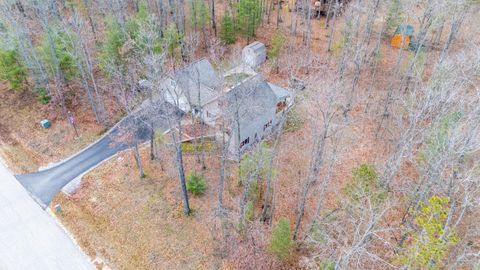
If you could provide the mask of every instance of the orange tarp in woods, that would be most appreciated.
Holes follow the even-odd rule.
[[[402,47],[402,41],[403,43],[403,48],[406,49],[408,48],[410,41],[410,37],[408,36],[402,36],[402,34],[395,34],[392,38],[391,42],[391,46],[395,48],[399,48]],[[403,41],[401,40],[404,39]]]

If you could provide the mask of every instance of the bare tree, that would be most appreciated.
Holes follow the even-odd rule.
[[[328,138],[333,134],[338,127],[335,123],[340,115],[342,106],[336,102],[339,98],[340,100],[343,92],[339,90],[342,86],[338,80],[328,92],[326,99],[326,104],[321,104],[319,100],[313,101],[316,103],[319,110],[318,115],[315,115],[315,119],[321,120],[321,124],[315,123],[319,128],[314,130],[313,136],[313,143],[309,168],[304,185],[303,185],[299,199],[293,238],[295,240],[297,239],[305,212],[306,203],[310,190],[317,180],[319,175],[324,167],[325,155]],[[314,81],[311,85],[317,85]]]
[[[56,52],[54,37],[53,28],[50,21],[52,17],[61,19],[54,1],[49,2],[50,7],[47,5],[43,5],[39,3],[34,2],[34,6],[33,6],[36,17],[39,19],[41,26],[46,35],[49,49],[50,56],[52,61],[52,66],[51,68],[54,75],[55,86],[58,98],[60,102],[61,107],[66,117],[68,111],[66,106],[64,93],[65,81],[64,75],[61,69],[59,61]],[[53,10],[49,9],[53,6]]]

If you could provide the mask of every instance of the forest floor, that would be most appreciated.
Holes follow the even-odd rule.
[[[81,186],[75,194],[69,197],[59,193],[51,205],[61,204],[63,210],[59,217],[85,251],[91,256],[121,269],[226,269],[251,268],[254,262],[257,269],[290,269],[298,267],[298,260],[289,265],[279,264],[268,253],[267,248],[271,227],[260,223],[249,224],[250,234],[258,236],[254,242],[243,238],[236,228],[237,224],[239,198],[242,190],[235,178],[235,164],[230,164],[230,174],[227,178],[224,192],[226,209],[230,209],[225,223],[216,216],[219,164],[218,149],[207,153],[206,162],[208,169],[203,173],[209,185],[203,196],[191,196],[192,216],[183,217],[181,192],[171,150],[167,149],[160,151],[161,160],[149,161],[148,149],[144,147],[141,152],[146,175],[144,179],[139,179],[132,152],[126,151],[106,162],[83,177]],[[43,131],[38,122],[49,115],[32,96],[22,97],[22,93],[0,91],[5,101],[0,104],[0,115],[7,115],[0,122],[0,130],[9,130],[0,137],[11,146],[3,147],[10,165],[18,164],[13,168],[19,172],[32,171],[53,161],[57,161],[77,151],[96,139],[103,131],[94,122],[88,106],[76,106],[83,111],[74,111],[79,125],[80,138],[76,138],[73,130],[65,120],[54,120],[52,128]],[[312,127],[317,115],[313,114],[311,108],[319,105],[311,103],[309,98],[313,95],[325,95],[320,89],[306,92],[300,94],[300,102],[295,109],[304,123],[295,129],[282,135],[278,153],[278,171],[274,180],[275,202],[274,224],[279,217],[287,217],[293,225],[296,213],[296,205],[308,170],[313,131]],[[331,181],[331,191],[325,202],[325,208],[332,207],[336,204],[335,192],[342,192],[342,187],[349,178],[353,168],[363,163],[375,163],[384,157],[388,149],[388,142],[382,143],[375,139],[378,113],[375,107],[365,114],[366,104],[379,102],[384,95],[389,81],[389,77],[378,77],[374,84],[380,91],[367,98],[369,81],[359,81],[358,96],[365,97],[351,110],[349,127],[344,131],[335,171]],[[313,34],[312,51],[322,65],[334,70],[332,57],[339,57],[335,48],[331,54],[326,51],[330,29],[324,29],[324,18],[313,21]],[[262,74],[270,81],[287,86],[289,75],[284,67],[279,74],[271,73],[268,61],[262,68]],[[395,60],[396,51],[385,41],[382,47],[382,62],[385,70],[389,70]],[[275,29],[274,23],[259,28],[256,39],[269,44]],[[305,220],[310,222],[319,190],[314,186],[309,199]],[[200,171],[194,154],[185,154],[185,172]],[[286,66],[291,59],[302,59],[303,50],[294,50],[295,54],[286,56],[280,62]],[[303,26],[299,26],[293,46],[301,47]],[[312,69],[310,76],[316,76],[321,80],[328,81],[327,74]],[[247,42],[240,39],[234,46],[238,51]],[[284,26],[289,25],[290,14],[284,14]],[[261,211],[260,202],[254,210],[257,215]],[[19,110],[11,111],[12,105]],[[222,247],[222,236],[226,243]]]
[[[103,260],[122,269],[211,269],[219,267],[223,269],[234,268],[217,259],[214,253],[211,222],[215,217],[216,198],[218,181],[217,175],[219,163],[217,150],[213,149],[206,156],[208,167],[204,175],[208,184],[207,192],[200,196],[190,196],[190,203],[193,213],[188,217],[183,216],[182,197],[179,189],[177,172],[174,165],[171,152],[165,148],[158,153],[163,160],[149,161],[149,148],[143,147],[142,152],[145,168],[146,177],[140,180],[131,150],[121,153],[85,176],[82,182],[82,186],[71,198],[60,195],[53,201],[52,205],[59,203],[63,210],[59,217],[64,225],[76,236],[79,243],[90,256],[103,258]],[[233,181],[227,181],[225,192],[225,205],[229,208],[234,208],[231,194],[237,194],[239,189]],[[200,171],[194,155],[186,153],[185,159],[186,172]]]
[[[102,126],[97,124],[89,106],[86,100],[78,100],[74,98],[70,100],[68,106],[73,114],[76,122],[79,136],[77,137],[73,128],[63,116],[57,115],[61,108],[52,108],[53,104],[42,105],[31,91],[14,91],[9,89],[6,83],[0,82],[0,153],[10,168],[16,173],[22,173],[33,172],[52,163],[57,162],[79,151],[100,137],[107,130]],[[44,119],[50,119],[51,127],[44,130],[39,123]],[[119,116],[111,117],[118,120]],[[116,115],[114,111],[109,115]]]

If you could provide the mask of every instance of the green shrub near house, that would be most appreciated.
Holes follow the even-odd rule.
[[[292,108],[292,109],[288,111],[285,124],[284,129],[286,132],[293,132],[299,130],[304,124],[304,120],[295,108]]]
[[[186,181],[186,187],[188,191],[196,195],[199,195],[204,193],[206,189],[207,185],[205,178],[201,175],[194,172],[192,172],[188,174]]]

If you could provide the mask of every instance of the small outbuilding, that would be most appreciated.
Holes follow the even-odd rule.
[[[266,61],[267,52],[264,44],[260,42],[257,41],[252,43],[245,47],[242,51],[242,59],[244,63],[252,67],[257,67]]]
[[[396,30],[392,38],[391,42],[391,46],[395,48],[401,48],[402,44],[404,49],[408,49],[409,47],[410,42],[412,39],[413,34],[414,30],[413,26],[409,25],[399,25]]]

